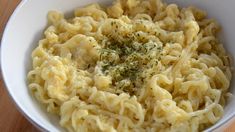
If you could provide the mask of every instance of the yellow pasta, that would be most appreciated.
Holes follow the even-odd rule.
[[[180,8],[175,4],[166,4],[159,0],[116,0],[111,6],[104,9],[97,4],[92,4],[75,10],[74,14],[74,18],[66,19],[62,13],[55,11],[48,12],[48,20],[50,25],[44,32],[45,37],[39,41],[38,47],[32,52],[32,61],[33,65],[32,69],[28,74],[28,86],[34,95],[40,102],[46,106],[48,112],[57,114],[60,118],[60,124],[71,132],[90,132],[94,131],[115,132],[142,131],[155,132],[175,132],[182,131],[195,132],[203,130],[215,124],[223,115],[223,111],[232,75],[229,58],[218,38],[217,33],[220,29],[216,21],[206,18],[206,13],[203,11],[194,7]]]

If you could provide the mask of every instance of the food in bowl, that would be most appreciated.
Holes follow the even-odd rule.
[[[207,19],[204,11],[194,7],[180,8],[175,4],[169,4],[164,3],[159,0],[117,0],[110,6],[106,8],[102,8],[97,4],[91,4],[81,8],[76,9],[74,13],[74,18],[66,19],[62,13],[55,11],[48,12],[48,20],[50,25],[44,32],[45,38],[39,41],[38,47],[32,52],[33,68],[28,74],[29,87],[33,94],[40,102],[46,106],[48,112],[56,114],[60,116],[60,124],[69,131],[201,131],[216,123],[223,115],[223,108],[226,102],[226,97],[229,95],[228,90],[232,74],[228,55],[219,40],[217,34],[220,28],[216,21],[211,19]]]

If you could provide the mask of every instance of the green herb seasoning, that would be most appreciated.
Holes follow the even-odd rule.
[[[112,77],[112,83],[115,89],[121,90],[125,92],[127,92],[131,95],[136,94],[134,93],[138,90],[137,89],[141,88],[144,82],[145,78],[146,78],[144,73],[147,69],[152,68],[158,64],[158,62],[159,56],[162,50],[161,44],[159,44],[156,42],[150,41],[143,43],[136,41],[132,40],[136,37],[134,35],[134,37],[127,39],[123,41],[112,39],[112,38],[103,44],[101,49],[99,50],[100,54],[100,61],[102,65],[102,72],[106,75],[108,75]],[[138,36],[140,34],[137,34],[137,38]]]

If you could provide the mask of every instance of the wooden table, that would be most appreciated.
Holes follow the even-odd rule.
[[[2,79],[1,75],[0,77],[0,131],[5,132],[37,132],[38,130],[28,121],[17,111],[16,107],[11,100],[8,95],[6,90],[5,89]],[[1,41],[2,34],[6,23],[9,17],[15,8],[19,3],[22,0],[0,0],[0,39]],[[235,121],[232,125],[225,130],[227,132],[235,132]]]

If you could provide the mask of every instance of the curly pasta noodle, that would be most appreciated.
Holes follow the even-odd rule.
[[[164,3],[159,0],[116,0],[111,6],[104,9],[97,4],[92,4],[75,10],[73,19],[65,19],[62,13],[55,11],[48,12],[48,19],[50,26],[44,31],[45,37],[39,41],[39,46],[32,52],[33,68],[28,74],[29,87],[35,97],[43,104],[47,107],[47,111],[60,115],[60,124],[69,131],[105,131],[110,132],[141,131],[147,131],[151,132],[160,131],[187,131],[194,132],[203,130],[217,122],[223,115],[223,109],[230,84],[231,76],[230,60],[218,38],[216,35],[219,30],[218,24],[213,20],[206,18],[206,13],[194,7],[180,8],[175,4],[169,4]]]

